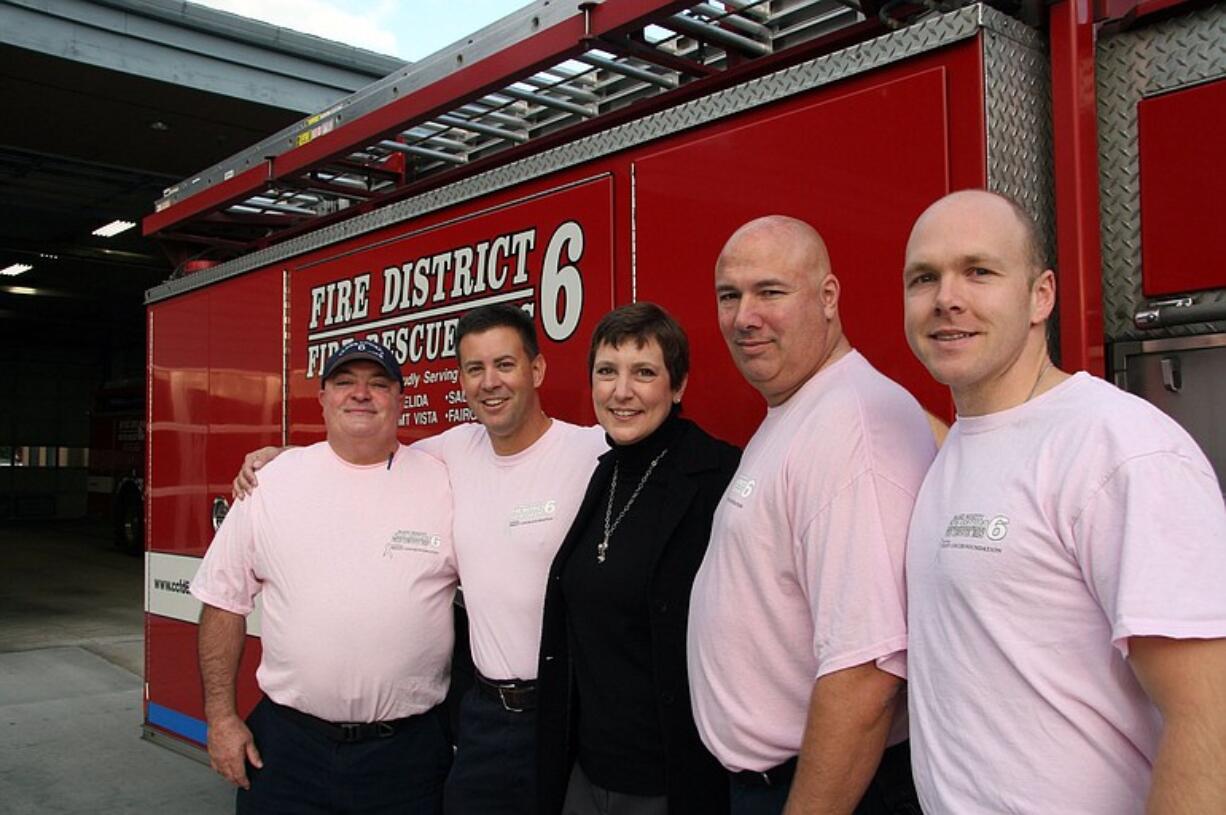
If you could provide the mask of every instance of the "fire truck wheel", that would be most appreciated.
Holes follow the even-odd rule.
[[[133,555],[142,554],[144,547],[144,507],[137,489],[129,489],[124,491],[118,503],[118,508],[116,513],[114,541],[117,548],[126,553]]]

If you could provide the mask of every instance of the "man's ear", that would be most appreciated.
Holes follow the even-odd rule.
[[[828,320],[834,319],[838,312],[838,303],[840,291],[840,283],[833,273],[828,273],[820,285],[819,294],[824,314]]]
[[[546,370],[546,361],[543,354],[538,354],[531,362],[534,388],[538,388],[542,385],[545,378]]]
[[[1054,270],[1046,269],[1036,278],[1031,287],[1031,325],[1037,325],[1048,320],[1054,309],[1056,298],[1056,283]]]

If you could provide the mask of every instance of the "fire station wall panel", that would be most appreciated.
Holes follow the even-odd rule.
[[[1226,220],[1226,163],[1222,162],[1221,148],[1226,142],[1226,78],[1221,80],[1141,100],[1137,107],[1139,146],[1142,269],[1143,293],[1148,297],[1226,287],[1226,245],[1219,237]]]
[[[909,388],[932,411],[947,415],[948,392],[932,380],[907,349],[903,328],[901,273],[905,243],[911,224],[922,209],[953,186],[984,186],[981,95],[962,94],[972,102],[950,101],[965,84],[977,81],[976,50],[956,47],[937,59],[885,69],[784,106],[771,119],[747,121],[645,156],[635,163],[637,297],[662,303],[681,319],[692,339],[694,361],[686,407],[717,435],[742,444],[764,410],[762,400],[739,376],[719,334],[712,278],[715,262],[724,241],[737,226],[753,218],[774,213],[793,216],[813,224],[825,238],[841,288],[840,309],[846,334],[877,368]]]
[[[326,254],[320,253],[294,269],[291,278],[290,363],[291,443],[306,443],[324,436],[317,396],[323,362],[342,342],[355,338],[376,338],[394,350],[406,375],[401,417],[401,438],[407,443],[472,419],[457,377],[454,331],[461,313],[479,305],[501,303],[517,305],[532,313],[548,368],[540,396],[552,416],[590,424],[592,413],[586,392],[586,342],[597,321],[613,304],[614,237],[612,176],[601,173],[505,201],[486,202],[434,219],[407,223]]]

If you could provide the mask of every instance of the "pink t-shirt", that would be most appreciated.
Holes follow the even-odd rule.
[[[958,419],[925,481],[915,508],[907,557],[911,640],[909,660],[913,764],[923,808],[930,812],[1091,813],[1122,815],[1143,812],[1162,721],[1126,661],[1128,638],[1137,634],[1200,639],[1226,636],[1226,512],[1212,467],[1185,432],[1152,405],[1082,372],[1031,401],[1000,413]]]
[[[548,570],[578,510],[599,456],[608,449],[600,427],[581,427],[554,419],[545,434],[526,450],[505,457],[495,454],[485,429],[478,424],[462,425],[413,445],[447,464],[453,491],[455,545],[468,616],[473,663],[487,679],[536,679]]]
[[[327,442],[287,451],[260,471],[260,488],[232,508],[210,546],[189,591],[202,602],[243,616],[251,612],[256,594],[262,594],[262,655],[256,682],[273,701],[331,721],[358,722],[390,720],[420,713],[440,703],[446,695],[454,636],[451,608],[457,578],[451,539],[450,497],[446,471],[439,462],[401,446],[391,464],[357,466],[340,459]]]
[[[905,390],[876,371],[859,353],[853,351],[814,376],[784,404],[772,408],[747,446],[739,469],[714,516],[711,544],[694,583],[689,622],[688,659],[695,716],[703,742],[729,770],[763,771],[799,754],[814,680],[835,671],[874,661],[883,669],[905,677],[904,543],[914,497],[936,449],[932,433],[921,407]],[[900,714],[891,741],[905,737],[905,716]]]

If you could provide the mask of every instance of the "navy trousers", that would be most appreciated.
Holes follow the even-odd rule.
[[[354,743],[340,743],[277,712],[265,699],[258,704],[247,720],[264,765],[262,769],[246,766],[251,790],[237,790],[236,815],[271,813],[293,815],[381,815],[393,813],[415,815],[439,815],[442,811],[443,788],[452,757],[451,743],[445,732],[444,713],[440,707],[404,722],[393,736]]]
[[[481,694],[474,686],[465,695],[461,703],[458,743],[454,765],[446,783],[445,808],[446,815],[537,815],[536,711],[513,712],[506,710],[501,703]]]
[[[920,815],[921,811],[910,768],[909,742],[905,741],[886,750],[879,767],[863,797],[855,810],[855,815]],[[771,786],[760,786],[743,783],[733,776],[730,782],[732,815],[781,815],[790,791],[790,782]]]

